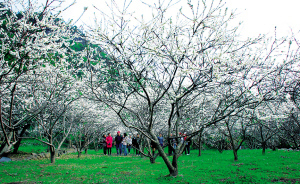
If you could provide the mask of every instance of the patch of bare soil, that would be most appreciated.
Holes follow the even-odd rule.
[[[300,178],[298,178],[294,179],[296,178],[292,179],[288,178],[282,178],[284,177],[277,179],[273,179],[272,182],[277,182],[292,183],[292,184],[299,183],[300,182]]]
[[[243,165],[244,165],[244,163],[241,163],[237,164],[231,164],[234,166],[238,166],[239,167]]]
[[[11,161],[17,161],[24,160],[32,155],[30,154],[32,153],[19,152],[16,154],[10,153],[5,155],[5,157],[7,157],[11,159],[13,160]]]
[[[222,178],[224,179],[220,179],[218,180],[222,183],[226,183],[231,184],[232,183],[233,184],[235,182],[231,181],[227,181],[231,178]]]

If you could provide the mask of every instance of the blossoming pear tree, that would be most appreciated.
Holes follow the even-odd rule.
[[[54,66],[57,62],[65,62],[65,58],[66,51],[70,44],[68,40],[71,36],[70,32],[69,25],[57,17],[59,15],[54,13],[58,0],[47,1],[41,5],[40,3],[32,1],[24,1],[6,0],[1,3],[0,14],[0,41],[1,45],[0,58],[0,65],[1,69],[0,74],[0,118],[1,128],[5,138],[0,150],[0,154],[10,151],[13,146],[18,142],[16,135],[19,129],[23,127],[24,122],[29,120],[33,117],[37,115],[39,111],[33,112],[24,111],[16,117],[14,112],[19,104],[25,103],[19,101],[17,96],[25,84],[29,84],[25,80],[31,80],[29,75],[35,75],[35,72],[49,63]],[[7,100],[9,98],[9,104]]]
[[[144,1],[143,4],[151,13],[145,16],[136,16],[130,9],[131,2],[124,1],[124,7],[119,7],[115,1],[111,1],[109,9],[113,11],[109,14],[98,8],[103,14],[103,19],[89,35],[91,42],[100,45],[105,51],[108,59],[115,70],[111,73],[111,68],[104,68],[100,61],[89,74],[90,84],[95,100],[103,103],[110,107],[120,119],[124,126],[138,131],[155,144],[167,167],[172,176],[178,176],[178,166],[177,161],[184,147],[179,138],[180,123],[185,112],[184,108],[193,105],[198,96],[208,89],[224,85],[228,86],[237,80],[236,84],[242,84],[246,82],[241,75],[244,71],[248,71],[255,67],[259,67],[263,62],[248,53],[255,49],[253,45],[259,42],[263,38],[250,39],[243,41],[239,41],[236,32],[238,28],[230,24],[235,15],[225,8],[222,1],[160,1],[148,4]],[[248,106],[254,102],[246,100],[244,104],[240,97],[250,90],[235,91],[235,96],[228,101],[219,99],[221,88],[217,88],[218,93],[209,95],[217,99],[214,104],[215,114],[210,114],[205,126],[210,126],[222,120],[231,115],[237,114],[242,109],[235,109],[236,104]],[[171,128],[175,129],[175,136],[179,143],[171,162],[159,144],[154,129],[161,126],[161,120],[168,125],[168,136],[171,132]],[[162,118],[158,116],[162,106],[168,108],[168,115]],[[198,134],[201,130],[195,130],[188,136],[192,137]],[[251,86],[256,86],[259,82],[253,82]]]

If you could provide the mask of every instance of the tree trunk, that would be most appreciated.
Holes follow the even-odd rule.
[[[199,149],[198,147],[199,151],[198,156],[201,156],[202,142],[201,142],[203,130],[204,130],[202,126],[200,133],[199,134],[198,145],[199,143]]]
[[[177,164],[178,159],[178,155],[175,151],[175,153],[173,157],[172,164],[173,168],[170,168],[168,167],[170,174],[170,176],[174,176],[174,177],[178,175],[178,162]]]
[[[168,156],[171,156],[172,154],[173,149],[172,148],[171,138],[168,137]]]
[[[150,157],[150,163],[153,164],[155,163],[155,159],[154,156],[152,157]]]
[[[94,141],[93,143],[94,145],[94,149],[96,153],[97,151],[98,150],[96,144],[97,146],[96,141]]]
[[[145,145],[146,145],[142,138],[144,136],[141,136],[140,141],[141,139],[140,144],[140,149],[143,153],[144,151]],[[145,156],[142,154],[140,154],[141,158],[142,158]]]
[[[80,151],[78,151],[78,158],[80,158],[82,152]]]
[[[1,155],[9,152],[13,145],[12,143],[8,144],[5,140],[1,147],[0,154]],[[8,136],[8,141],[11,141],[13,134],[11,131]]]
[[[262,154],[265,155],[266,143],[264,142],[262,142]]]
[[[262,142],[261,141],[262,145],[262,154],[265,155],[266,143],[266,141],[264,139],[262,125],[260,124],[259,128],[260,130],[260,134]]]
[[[202,146],[201,139],[199,142],[199,151],[198,156],[201,156]]]
[[[233,148],[234,157],[234,161],[238,161],[237,149]]]
[[[15,145],[14,144],[14,149],[13,153],[16,154],[17,154],[18,150],[22,140],[21,138],[19,138],[19,139]],[[26,124],[23,128],[19,136],[20,137],[23,137],[23,135],[30,126],[30,124]]]
[[[85,152],[86,155],[88,153],[88,149],[86,147]]]
[[[168,175],[173,176],[177,176],[178,174],[177,160],[178,158],[176,154],[179,154],[175,151],[175,154],[174,153],[172,164],[170,161],[168,158],[168,157],[164,151],[161,145],[158,144],[156,145],[158,152],[164,161],[168,168],[170,174]],[[153,132],[151,132],[151,135],[154,140],[158,142],[157,138]],[[180,144],[179,146],[181,146]]]
[[[95,151],[96,153],[99,149],[98,145],[96,143],[95,147]]]
[[[55,161],[55,148],[53,144],[52,134],[52,130],[50,130],[49,133],[48,139],[50,144],[49,147],[50,155],[50,159],[51,163],[53,163],[54,165]]]
[[[300,148],[298,146],[297,139],[296,141],[295,136],[292,136],[293,141],[295,146],[295,150],[296,149]]]
[[[234,142],[233,135],[232,137],[231,131],[229,127],[229,126],[228,122],[224,122],[226,123],[226,125],[229,135],[230,141],[232,148],[234,156],[234,161],[238,161],[238,157],[237,152],[238,148],[236,149]]]
[[[50,152],[50,159],[51,163],[53,163],[54,165],[55,161],[55,147],[53,146],[49,146]]]
[[[15,145],[14,144],[14,149],[13,153],[16,154],[17,154],[19,147],[21,143],[22,139],[19,139]]]
[[[6,144],[6,140],[3,140],[0,147],[0,154],[4,148]],[[1,153],[0,155],[1,157]]]
[[[60,143],[58,141],[58,145],[57,150],[61,150],[60,149],[62,145],[63,144],[70,133],[72,126],[71,124],[69,128],[69,130],[68,128],[66,135],[64,132],[64,136]],[[62,121],[65,121],[65,117],[64,115],[64,120]]]
[[[73,148],[72,147],[72,142],[70,138],[69,140],[69,149]]]
[[[176,177],[177,175],[178,177],[178,169],[176,168],[177,169],[175,169],[170,170],[169,168],[170,176]]]
[[[3,148],[0,153],[0,156],[4,154],[9,153],[12,147],[12,144],[8,145],[5,141],[4,145],[5,144],[3,147]]]

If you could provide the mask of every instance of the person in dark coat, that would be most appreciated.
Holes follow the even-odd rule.
[[[130,152],[132,145],[132,139],[130,134],[129,137],[127,141],[128,142],[127,146],[128,150],[128,154],[130,154]]]
[[[139,148],[141,141],[141,140],[139,136],[139,134],[137,134],[136,137],[135,136],[132,140],[132,144],[135,148],[136,150],[136,154],[137,156],[140,155],[140,150],[139,152],[140,146]]]
[[[122,143],[123,139],[123,138],[120,134],[120,130],[119,132],[118,130],[117,135],[115,138],[115,142],[117,153],[117,155],[121,155],[122,151],[121,141]]]
[[[190,139],[187,135],[186,137],[186,134],[184,134],[185,148],[184,150],[186,155],[189,155],[190,153]]]
[[[106,140],[106,135],[104,134],[101,142],[103,147],[103,151],[104,155],[107,155],[107,151]]]

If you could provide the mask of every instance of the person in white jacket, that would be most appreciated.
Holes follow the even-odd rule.
[[[130,134],[129,137],[127,141],[128,154],[130,154],[130,152],[132,144],[132,139]]]
[[[124,152],[124,156],[127,156],[127,152],[128,138],[126,133],[124,133],[124,137],[122,143]]]

